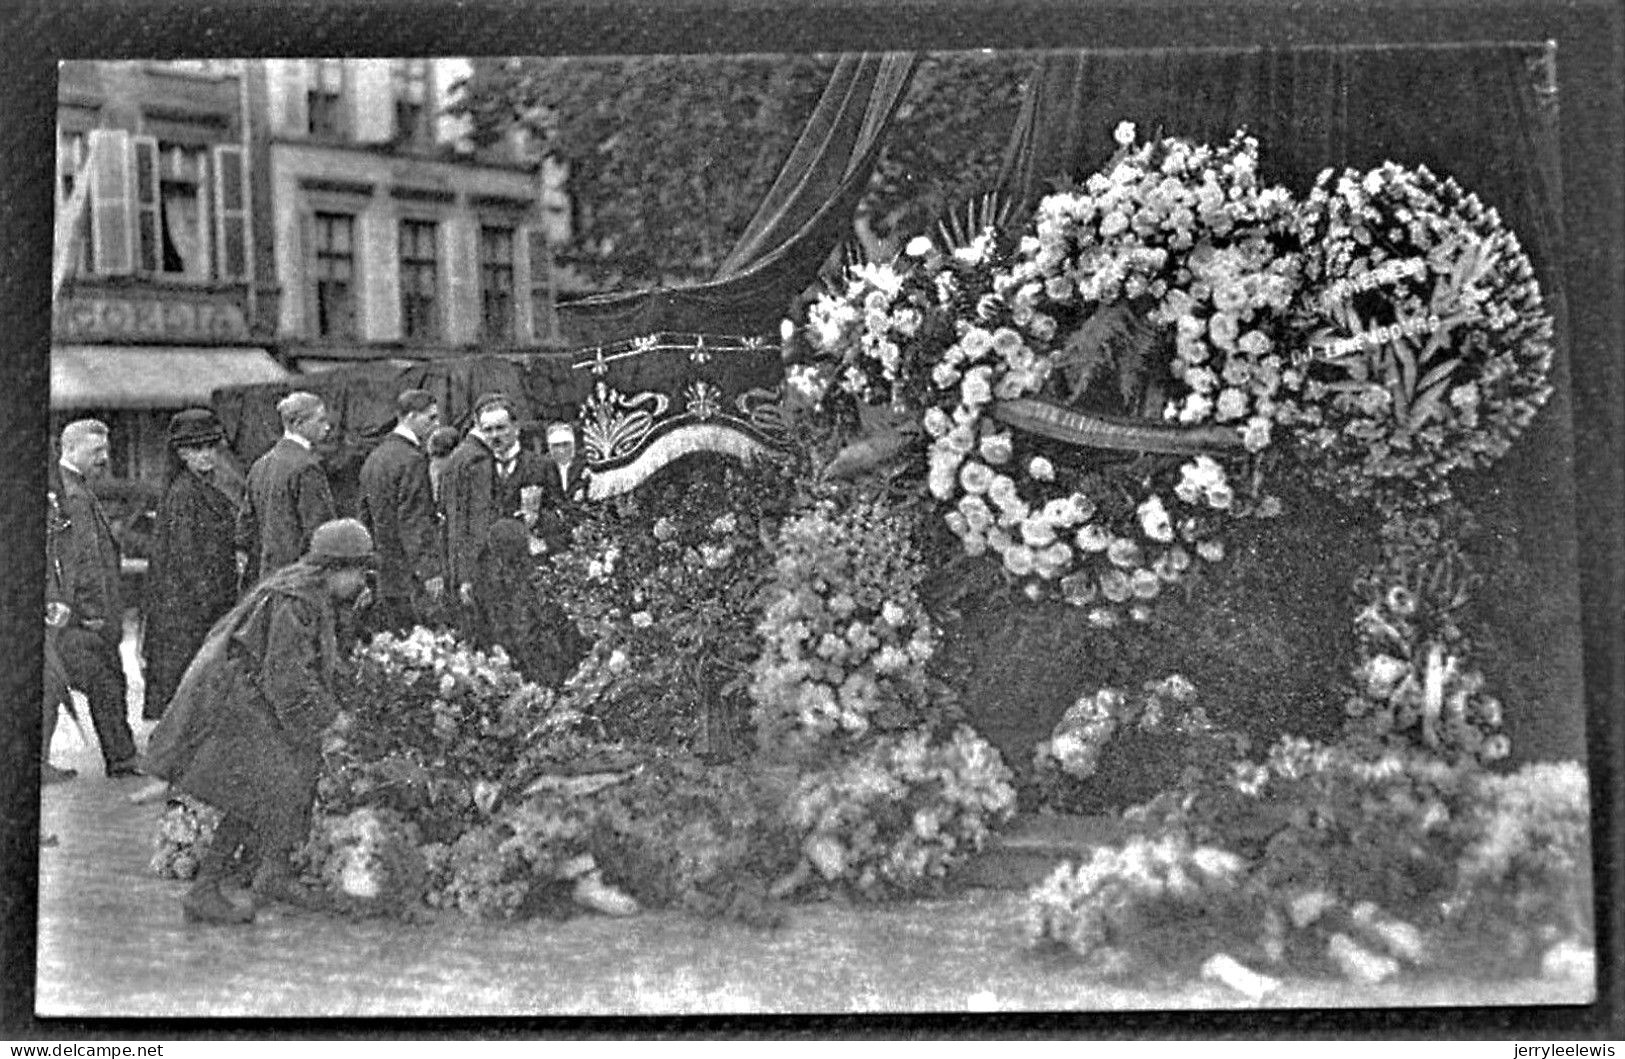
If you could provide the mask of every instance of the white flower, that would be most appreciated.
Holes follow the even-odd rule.
[[[946,413],[936,407],[931,407],[925,413],[923,419],[923,427],[932,438],[940,438],[946,435],[952,428],[952,422]]]
[[[1153,495],[1137,507],[1143,533],[1152,540],[1163,543],[1171,542],[1174,537],[1174,531],[1167,511],[1159,496]]]
[[[922,235],[914,238],[907,244],[904,251],[907,256],[916,257],[924,257],[931,253],[933,246],[931,239]]]
[[[1087,523],[1075,534],[1075,542],[1077,547],[1084,552],[1099,552],[1106,551],[1112,543],[1112,537],[1109,531],[1103,526],[1097,523]]]
[[[1042,456],[1035,456],[1029,461],[1028,472],[1031,477],[1039,481],[1053,481],[1055,474],[1053,465],[1048,459]]]
[[[638,628],[647,628],[653,625],[653,618],[649,611],[643,610],[635,613],[631,615],[631,621],[634,626]]]
[[[1122,121],[1116,127],[1113,134],[1115,142],[1122,146],[1126,147],[1133,144],[1136,136],[1136,127],[1134,123],[1129,121]]]
[[[981,455],[989,463],[997,465],[1010,461],[1012,454],[1012,439],[1008,433],[990,434],[982,438],[980,449]]]

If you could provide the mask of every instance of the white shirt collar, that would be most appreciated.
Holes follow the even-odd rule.
[[[416,447],[421,447],[419,440],[415,434],[404,424],[397,423],[392,433],[402,437]]]
[[[302,436],[290,431],[285,431],[282,439],[291,441],[299,445],[307,451],[313,451],[313,446],[311,442]]]
[[[68,459],[64,457],[59,459],[59,466],[74,473],[81,478],[85,477],[84,472],[76,466]]]

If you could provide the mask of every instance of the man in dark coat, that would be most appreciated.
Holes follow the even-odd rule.
[[[592,474],[585,461],[578,458],[574,431],[567,423],[555,422],[546,428],[548,454],[544,461],[544,473],[537,530],[551,552],[557,552],[568,546],[569,538],[577,517],[590,495]]]
[[[443,590],[438,521],[424,445],[439,423],[439,410],[432,394],[420,389],[402,391],[397,400],[397,427],[370,452],[360,471],[360,519],[372,533],[379,560],[378,597],[373,607],[373,630],[399,630],[435,621]]]
[[[248,474],[247,497],[237,521],[236,542],[239,569],[250,582],[296,561],[307,550],[314,528],[334,518],[336,513],[328,478],[313,448],[327,437],[330,427],[324,402],[313,393],[295,392],[282,399],[276,406],[284,427],[284,436],[254,463]]]
[[[472,632],[476,624],[475,580],[481,551],[485,546],[490,525],[495,519],[520,515],[524,489],[543,485],[542,460],[520,447],[519,432],[511,403],[503,395],[486,395],[475,402],[474,427],[449,457],[442,474],[442,498],[446,521],[448,585],[455,585],[464,630]]]
[[[475,595],[479,622],[472,639],[482,650],[501,645],[524,680],[555,688],[573,673],[589,646],[563,610],[546,595],[529,548],[530,536],[521,520],[503,517],[492,522],[476,576]]]
[[[121,553],[109,521],[88,483],[106,476],[109,462],[108,428],[100,421],[88,419],[70,422],[60,433],[60,507],[67,524],[58,539],[61,578],[60,595],[68,610],[64,625],[56,633],[56,650],[69,684],[85,693],[108,777],[140,776],[133,736],[127,720],[127,683],[120,651],[123,617],[120,581]]]
[[[169,484],[158,509],[144,601],[142,651],[146,675],[143,714],[147,719],[158,719],[210,628],[237,600],[238,574],[234,556],[234,524],[243,499],[240,481],[221,468],[219,446],[225,434],[213,412],[200,408],[181,411],[169,420],[168,442],[172,455]]]
[[[307,907],[322,907],[322,899],[297,881],[290,856],[307,837],[322,760],[321,734],[337,715],[336,680],[341,661],[336,632],[338,607],[358,605],[364,596],[367,568],[373,562],[371,537],[357,520],[339,519],[316,528],[308,554],[265,578],[215,626],[184,678],[149,743],[149,771],[224,813],[182,908],[188,920],[212,923],[250,923],[255,909],[234,903],[220,887],[239,855],[251,872],[255,898]]]

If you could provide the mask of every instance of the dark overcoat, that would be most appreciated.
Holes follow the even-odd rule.
[[[421,584],[441,574],[438,518],[429,477],[427,455],[415,444],[393,431],[374,448],[363,464],[360,474],[360,518],[372,533],[379,564],[378,592],[381,597],[400,600],[410,599]]]
[[[315,453],[285,437],[253,463],[248,475],[246,498],[237,522],[236,547],[250,555],[253,573],[260,578],[298,560],[308,549],[311,535],[319,525],[336,517],[336,509],[327,475]]]
[[[60,505],[66,524],[57,539],[58,557],[60,561],[60,598],[72,608],[71,624],[78,625],[99,619],[103,624],[96,634],[116,649],[122,636],[121,551],[102,506],[80,474],[62,466]]]
[[[146,770],[218,809],[245,817],[270,849],[289,849],[306,839],[321,765],[321,735],[339,710],[335,694],[338,666],[334,611],[323,570],[301,561],[264,579],[211,630],[148,742]]]
[[[568,547],[571,533],[588,496],[591,484],[592,474],[585,460],[579,456],[563,469],[551,456],[541,457],[543,484],[537,531],[546,543],[550,553],[556,553]]]
[[[143,605],[144,632],[142,642],[148,716],[158,716],[175,691],[183,673],[215,622],[234,606],[237,596],[238,581],[233,549],[234,524],[240,502],[235,490],[213,475],[207,479],[182,468],[173,478],[159,506]]]
[[[441,473],[441,498],[445,520],[448,582],[452,591],[464,583],[474,584],[490,524],[496,519],[516,516],[520,510],[522,490],[528,486],[545,487],[543,466],[547,461],[526,450],[520,450],[513,473],[505,478],[499,477],[494,456],[486,442],[471,432],[450,455]]]

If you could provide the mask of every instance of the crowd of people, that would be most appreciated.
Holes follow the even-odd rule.
[[[284,434],[241,476],[222,455],[225,432],[214,411],[198,408],[180,411],[168,423],[170,468],[157,512],[141,610],[138,659],[144,681],[143,717],[162,719],[212,632],[276,575],[309,558],[321,527],[352,523],[367,535],[371,565],[366,588],[335,613],[339,640],[416,626],[452,627],[481,648],[501,644],[526,678],[553,685],[568,675],[583,648],[572,624],[533,584],[537,555],[567,548],[571,524],[587,498],[590,478],[570,424],[554,423],[545,429],[546,455],[524,446],[515,405],[502,393],[477,398],[466,435],[442,424],[439,404],[430,392],[411,388],[397,395],[395,424],[362,463],[355,512],[340,512],[319,449],[333,427],[324,401],[312,392],[291,392],[276,405]],[[43,784],[73,779],[74,771],[52,765],[48,752],[61,708],[74,709],[70,688],[83,694],[109,778],[146,774],[126,715],[127,679],[120,652],[124,610],[120,545],[93,486],[109,472],[109,432],[104,422],[82,418],[63,427],[53,483],[48,558]]]
[[[76,773],[50,764],[50,746],[60,710],[74,708],[73,690],[84,696],[109,779],[150,775],[159,788],[185,792],[222,810],[222,822],[182,906],[187,920],[215,924],[249,923],[260,901],[320,908],[324,898],[299,884],[290,857],[307,832],[321,764],[321,735],[337,714],[336,681],[345,646],[357,637],[418,626],[453,627],[479,647],[503,646],[525,677],[552,685],[571,671],[586,646],[559,607],[541,594],[535,575],[538,556],[568,547],[571,524],[588,497],[590,476],[568,423],[546,429],[547,455],[524,448],[513,402],[499,393],[478,398],[466,437],[442,425],[434,395],[412,388],[398,395],[394,428],[376,444],[362,465],[356,512],[340,512],[318,449],[331,430],[327,407],[314,393],[292,392],[277,404],[284,435],[241,476],[221,457],[225,431],[212,410],[187,409],[170,418],[167,442],[173,458],[157,517],[141,613],[138,660],[144,675],[143,717],[157,723],[140,755],[127,716],[127,678],[120,650],[125,612],[120,544],[93,486],[109,471],[109,428],[97,419],[76,420],[63,428],[50,502],[42,784],[72,779]],[[249,900],[232,897],[232,881],[245,884]]]

